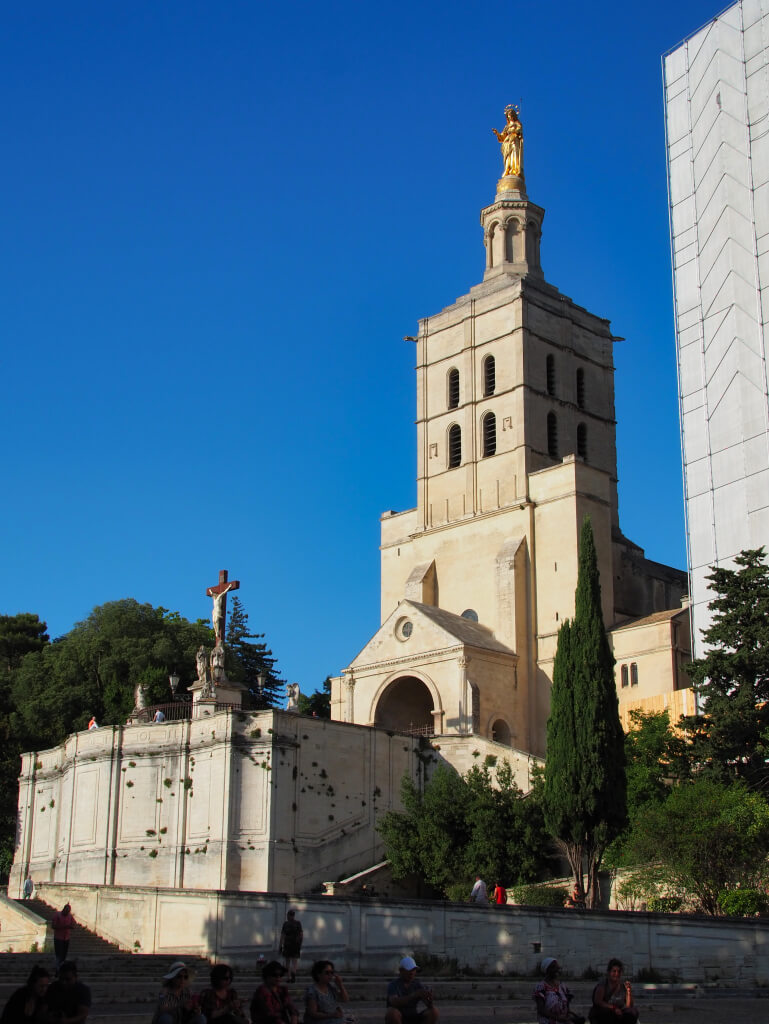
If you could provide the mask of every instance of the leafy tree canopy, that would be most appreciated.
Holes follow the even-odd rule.
[[[331,677],[327,676],[322,685],[322,690],[316,690],[308,696],[300,693],[299,702],[299,709],[302,714],[308,715],[320,718],[330,719],[331,685]]]
[[[697,908],[711,915],[719,913],[719,900],[721,892],[743,886],[763,887],[767,880],[767,857],[769,853],[769,803],[759,794],[751,791],[742,783],[723,784],[710,778],[675,785],[664,802],[649,801],[639,815],[627,843],[628,859],[653,874],[655,883],[663,894],[667,893],[688,899]]]
[[[525,797],[515,784],[509,762],[494,765],[490,763],[473,767],[463,777],[445,763],[440,763],[421,793],[409,776],[404,777],[401,789],[403,812],[387,812],[380,820],[378,827],[396,878],[413,875],[445,894],[454,893],[458,884],[468,896],[473,879],[478,872],[490,882],[498,879],[505,884],[530,881],[537,877],[544,865],[548,844],[544,834],[540,802],[535,792]]]
[[[709,606],[713,613],[711,624],[702,634],[710,649],[706,656],[691,663],[689,674],[703,701],[703,716],[684,719],[691,738],[694,758],[705,771],[720,780],[741,779],[751,786],[769,791],[769,572],[764,548],[744,551],[735,558],[736,568],[714,568],[708,578],[716,596]]]
[[[46,623],[41,621],[35,613],[20,613],[12,616],[0,615],[0,667],[9,672],[17,667],[24,655],[33,651],[40,651],[49,641]]]
[[[122,724],[135,705],[135,692],[139,684],[144,685],[148,703],[161,703],[170,699],[168,675],[175,669],[187,685],[196,678],[195,653],[201,643],[211,644],[211,629],[205,621],[191,623],[174,612],[130,599],[125,599],[98,606],[68,633],[37,652],[26,655],[15,672],[12,684],[13,726],[25,749],[41,749],[59,742],[69,733],[85,727],[92,714],[103,724]]]

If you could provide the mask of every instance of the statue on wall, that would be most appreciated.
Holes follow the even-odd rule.
[[[510,176],[523,177],[523,132],[517,108],[509,104],[505,109],[506,124],[501,133],[495,129],[492,130],[501,144],[501,148],[504,161],[504,176]]]
[[[140,683],[136,685],[135,694],[135,710],[141,710],[145,709],[147,705],[146,700],[146,692],[144,684]]]
[[[198,682],[205,683],[207,679],[208,669],[208,657],[205,647],[201,644],[198,649],[196,654],[197,676]]]
[[[298,711],[299,709],[298,703],[300,694],[300,688],[298,684],[294,683],[289,683],[287,686],[287,702],[286,711]]]
[[[225,655],[223,644],[218,641],[211,653],[211,678],[214,685],[220,685],[227,681],[224,667]]]

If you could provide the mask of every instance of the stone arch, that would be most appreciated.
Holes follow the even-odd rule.
[[[488,238],[487,263],[489,268],[496,267],[504,261],[504,248],[505,230],[500,220],[493,220],[488,228]]]
[[[522,225],[518,218],[510,218],[505,225],[504,237],[505,241],[504,246],[504,261],[510,263],[516,263],[522,261],[523,240],[521,236]]]
[[[373,698],[369,720],[377,727],[407,732],[412,729],[419,729],[431,734],[434,729],[439,730],[442,710],[439,693],[432,681],[422,673],[405,671],[393,674],[384,681]]]
[[[488,736],[494,741],[508,746],[512,746],[513,732],[508,722],[502,716],[494,715],[488,729]]]

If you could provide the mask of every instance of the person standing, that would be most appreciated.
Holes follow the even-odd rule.
[[[28,872],[23,885],[23,897],[25,901],[32,897],[34,890],[34,883],[29,872]]]
[[[301,923],[296,917],[296,912],[292,909],[287,912],[286,919],[282,927],[279,944],[279,950],[284,959],[285,968],[289,975],[289,982],[295,982],[296,974],[303,940],[303,931]]]
[[[473,886],[470,897],[470,901],[479,904],[488,905],[487,887],[485,881],[477,874],[475,883]]]
[[[76,922],[71,912],[71,905],[67,902],[62,909],[55,914],[52,920],[56,966],[58,970],[67,958],[72,929]]]
[[[498,880],[495,885],[494,894],[494,900],[495,904],[500,905],[506,904],[508,902],[506,889],[501,884]]]

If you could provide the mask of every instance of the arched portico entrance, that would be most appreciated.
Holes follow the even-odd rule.
[[[426,684],[416,676],[404,676],[395,679],[389,684],[379,698],[375,709],[374,724],[378,727],[432,736],[434,729],[434,720],[433,716],[434,704],[431,692]]]

